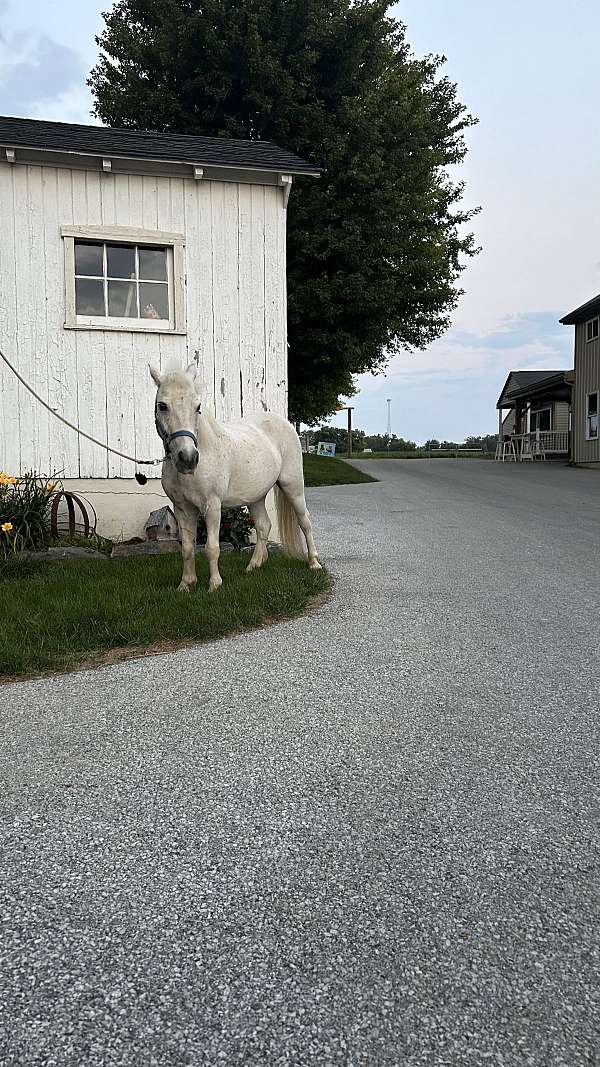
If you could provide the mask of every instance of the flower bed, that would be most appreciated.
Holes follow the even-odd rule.
[[[47,547],[49,541],[51,497],[56,488],[56,481],[30,472],[19,478],[0,471],[0,559],[6,559],[11,555],[26,549],[37,550]]]

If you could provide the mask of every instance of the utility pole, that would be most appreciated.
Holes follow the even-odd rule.
[[[338,405],[336,409],[338,411],[347,411],[347,453],[350,458],[352,455],[352,415],[353,407],[344,405]]]
[[[392,428],[391,423],[391,398],[388,398],[386,402],[387,404],[387,428],[386,432],[387,440],[387,447],[389,451],[391,441]]]

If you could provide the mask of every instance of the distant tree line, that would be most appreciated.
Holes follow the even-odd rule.
[[[368,435],[361,429],[352,429],[352,444],[353,452],[360,452],[370,448],[373,452],[416,452],[422,449],[427,451],[438,449],[447,450],[466,449],[480,449],[485,453],[494,453],[496,448],[497,434],[481,436],[469,436],[461,443],[446,440],[428,439],[421,448],[413,441],[392,434],[391,438],[383,434]],[[324,426],[306,432],[309,444],[317,445],[319,441],[336,443],[336,452],[347,452],[347,429],[322,425]]]

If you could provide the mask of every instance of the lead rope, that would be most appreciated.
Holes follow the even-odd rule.
[[[138,466],[144,465],[155,466],[162,464],[164,456],[158,459],[141,459],[124,453],[93,437],[65,418],[61,415],[37,394],[30,384],[26,381],[0,348],[0,356],[19,381],[38,402],[61,422],[89,441],[111,453],[127,460]],[[136,470],[135,477],[139,484],[144,485],[147,481],[146,476]]]

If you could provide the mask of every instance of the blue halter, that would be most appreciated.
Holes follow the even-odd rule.
[[[198,444],[196,435],[192,431],[186,430],[179,430],[172,433],[163,438],[167,447],[170,444],[172,440],[178,437],[188,437],[192,439],[196,448],[197,448]]]
[[[174,439],[178,437],[187,437],[192,440],[196,449],[198,448],[198,443],[196,435],[192,431],[183,429],[174,432],[169,434],[166,432],[159,419],[157,406],[155,406],[155,423],[157,431],[163,442],[166,454],[169,455],[169,446]]]

